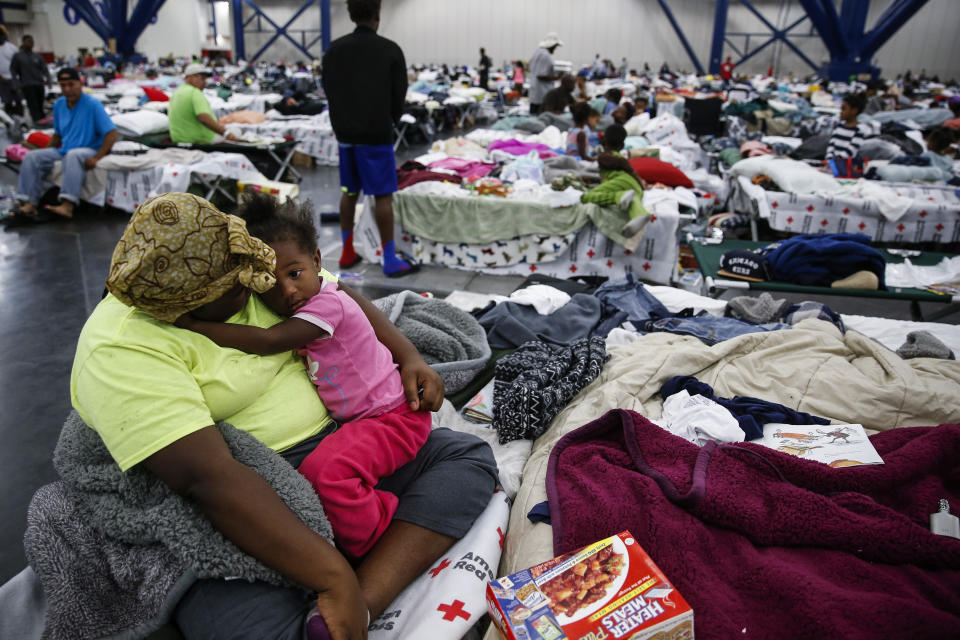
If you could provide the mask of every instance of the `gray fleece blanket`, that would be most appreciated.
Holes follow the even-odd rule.
[[[28,510],[28,524],[24,540],[27,559],[39,577],[49,605],[45,620],[45,639],[143,638],[166,622],[180,597],[196,579],[233,577],[276,584],[291,584],[279,574],[240,550],[218,532],[195,505],[178,496],[148,471],[137,467],[122,473],[96,432],[74,412],[67,418],[54,454],[54,465],[62,480],[38,489]],[[298,517],[320,535],[332,540],[332,531],[313,488],[290,464],[250,435],[225,423],[217,425],[235,458],[254,470],[265,479]]]
[[[472,315],[442,300],[425,298],[412,291],[403,292],[372,301],[415,346],[429,365],[440,375],[444,382],[446,393],[454,393],[466,387],[485,365],[492,355],[485,331]]]

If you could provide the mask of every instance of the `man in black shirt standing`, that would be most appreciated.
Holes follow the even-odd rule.
[[[492,65],[491,59],[487,55],[484,48],[480,48],[480,60],[478,65],[479,75],[479,83],[481,88],[486,89],[488,88],[489,71]]]
[[[357,26],[353,32],[332,42],[324,55],[322,65],[322,84],[329,104],[331,123],[339,144],[339,167],[341,187],[340,218],[343,249],[339,263],[341,269],[351,266],[359,260],[353,245],[353,234],[355,211],[360,191],[375,197],[375,218],[382,244],[383,272],[389,277],[403,276],[416,270],[415,264],[397,255],[394,244],[394,223],[392,195],[398,188],[393,144],[396,126],[403,112],[407,87],[406,66],[402,51],[397,44],[376,34],[380,21],[380,0],[347,0],[350,18]]]
[[[10,68],[14,85],[24,94],[34,125],[45,117],[43,106],[45,86],[50,80],[46,63],[40,55],[33,51],[34,43],[32,36],[24,34],[20,50],[13,57]]]

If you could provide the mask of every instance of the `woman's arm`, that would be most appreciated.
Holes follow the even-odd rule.
[[[220,346],[237,349],[249,353],[260,355],[271,355],[303,347],[308,343],[327,334],[323,329],[307,321],[297,318],[290,318],[270,328],[263,328],[245,325],[215,322],[196,319],[188,313],[177,319],[176,326],[202,334]]]
[[[421,410],[438,411],[442,403],[445,389],[442,379],[423,359],[413,344],[368,300],[360,294],[342,283],[337,286],[358,303],[373,327],[379,341],[389,349],[400,371],[407,402],[412,410]]]
[[[219,431],[212,425],[177,440],[144,460],[143,465],[178,494],[193,501],[216,528],[241,549],[287,577],[319,593],[318,606],[334,638],[338,640],[361,640],[366,638],[367,611],[356,576],[346,559],[330,543],[307,527],[283,502],[268,483],[255,472],[233,458]]]

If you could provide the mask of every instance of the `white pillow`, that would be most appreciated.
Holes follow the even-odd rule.
[[[786,158],[780,158],[768,155],[740,160],[731,169],[731,174],[751,179],[757,175],[763,174],[768,176],[785,192],[802,194],[819,193],[835,193],[841,189],[840,183],[832,176],[802,162]]]
[[[113,116],[112,121],[124,135],[140,136],[161,133],[169,130],[169,120],[167,115],[156,111],[146,109]]]

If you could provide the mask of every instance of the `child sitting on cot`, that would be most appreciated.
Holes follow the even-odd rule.
[[[922,156],[930,158],[931,162],[931,166],[940,169],[943,174],[943,180],[950,180],[953,176],[953,159],[950,154],[950,148],[954,141],[954,136],[953,132],[946,128],[941,126],[930,131],[925,139],[927,150]]]
[[[651,218],[642,204],[642,194],[646,184],[638,177],[627,159],[622,156],[620,152],[624,146],[626,131],[622,125],[614,124],[605,129],[602,143],[603,151],[596,156],[602,183],[581,196],[581,202],[592,203],[602,206],[618,206],[627,213],[630,219],[619,232],[626,238],[631,238],[641,233]]]
[[[843,99],[840,115],[840,122],[834,129],[829,142],[826,155],[826,159],[837,158],[842,159],[856,157],[863,142],[865,135],[865,127],[858,123],[858,117],[865,107],[866,99],[863,94],[848,94]]]
[[[584,160],[594,160],[596,150],[599,145],[599,139],[595,131],[600,115],[596,110],[592,109],[587,102],[577,102],[570,107],[574,125],[567,133],[566,155],[577,156]]]
[[[268,308],[287,319],[268,329],[200,320],[187,314],[178,319],[175,325],[204,335],[219,345],[265,356],[295,349],[305,358],[308,373],[331,416],[342,425],[323,439],[298,468],[317,491],[340,548],[355,558],[367,553],[389,525],[399,502],[395,494],[375,489],[380,478],[394,473],[399,467],[413,460],[431,432],[431,412],[413,410],[406,403],[400,374],[388,348],[381,343],[359,305],[333,282],[320,277],[321,256],[317,247],[315,226],[309,205],[298,208],[291,201],[280,205],[272,196],[255,196],[245,207],[249,233],[267,243],[276,253],[276,285],[261,296]]]

